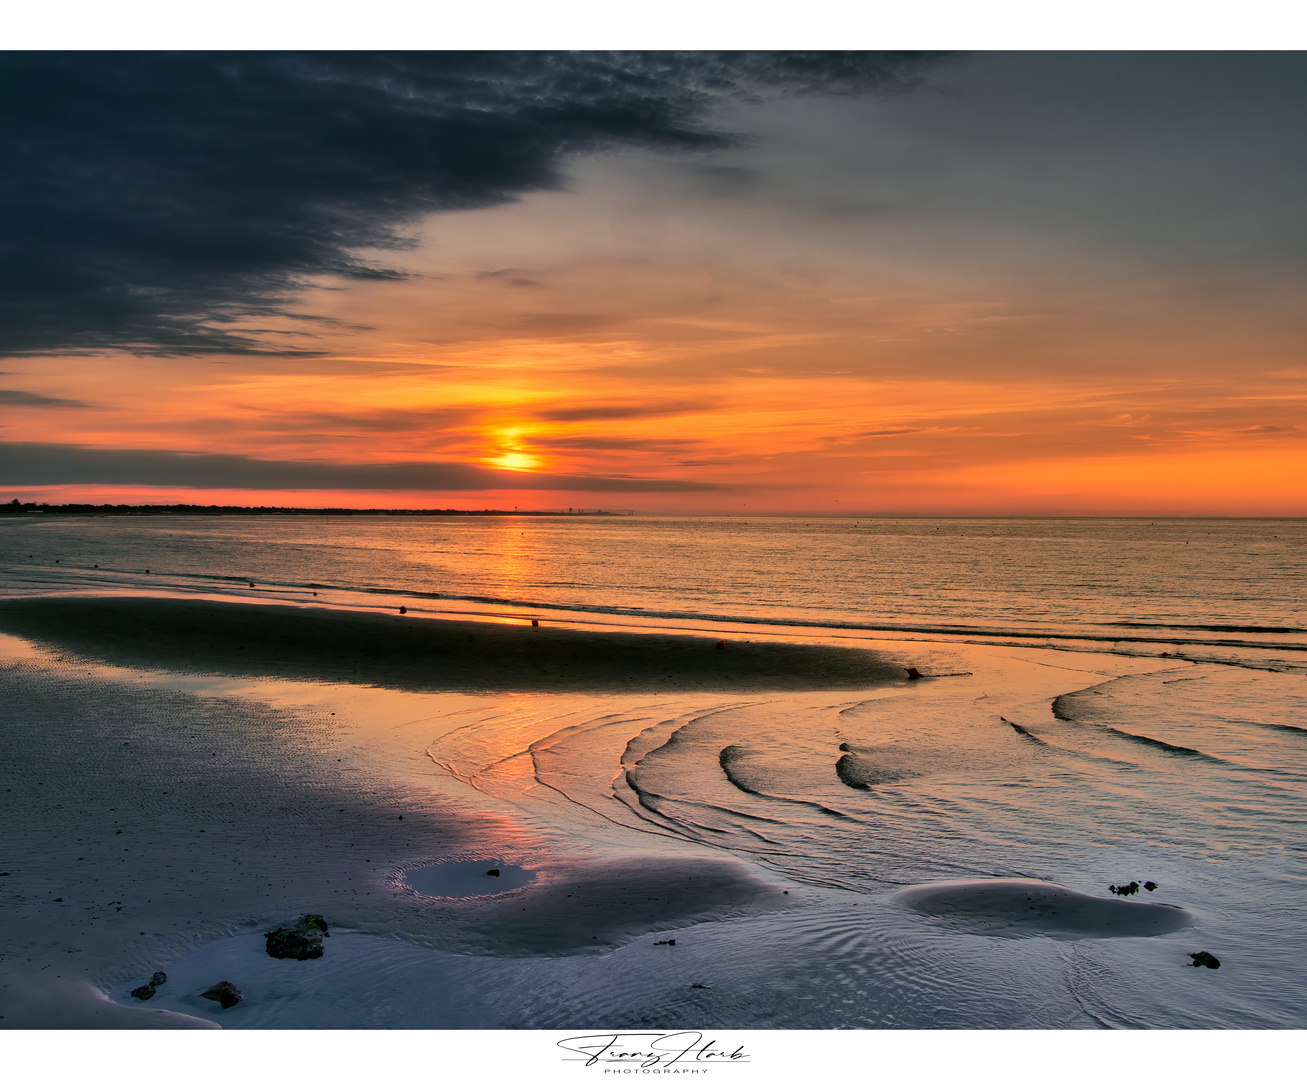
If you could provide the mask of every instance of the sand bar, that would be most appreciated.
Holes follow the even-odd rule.
[[[99,662],[197,673],[350,682],[408,690],[647,692],[654,689],[784,691],[857,688],[906,678],[903,670],[865,650],[813,644],[729,641],[726,648],[716,648],[717,638],[687,634],[624,633],[424,618],[399,615],[202,600],[112,597],[23,599],[0,602],[0,629]]]

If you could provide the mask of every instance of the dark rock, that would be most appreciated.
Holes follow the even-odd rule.
[[[655,942],[654,945],[664,945],[673,946],[676,944],[676,940],[674,938]]]
[[[323,938],[327,936],[325,919],[320,915],[304,915],[293,927],[287,928],[282,927],[265,934],[265,949],[268,955],[280,959],[308,960],[323,957]]]
[[[221,981],[199,995],[204,998],[218,1002],[225,1009],[232,1007],[242,1001],[243,995],[238,988],[228,981]]]
[[[1143,886],[1147,890],[1151,892],[1155,890],[1159,887],[1155,882],[1150,881],[1146,881]]]
[[[130,991],[130,996],[143,1001],[148,1000],[154,996],[156,992],[154,983],[150,983],[136,988]]]
[[[698,989],[710,989],[711,987],[705,984],[699,984],[691,984],[691,988]]]
[[[487,871],[487,876],[496,877],[500,877],[500,870],[496,868]]]
[[[167,978],[166,973],[159,971],[155,971],[152,975],[149,981],[151,986],[159,986],[166,982]]]
[[[1132,881],[1126,885],[1118,886],[1109,886],[1109,891],[1115,895],[1124,896],[1128,896],[1136,894],[1139,889],[1139,883],[1136,881]]]
[[[1193,961],[1191,966],[1196,967],[1206,967],[1212,969],[1217,969],[1221,966],[1219,960],[1209,952],[1205,951],[1189,954]]]

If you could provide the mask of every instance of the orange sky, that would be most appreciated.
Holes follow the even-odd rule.
[[[981,58],[939,76],[951,92],[896,99],[809,99],[729,106],[727,119],[750,138],[736,147],[673,156],[638,149],[569,160],[562,189],[529,193],[506,205],[430,215],[411,225],[416,244],[379,260],[408,272],[406,280],[320,280],[292,308],[314,321],[269,317],[246,321],[318,356],[157,356],[117,349],[6,358],[0,387],[44,399],[40,406],[7,408],[3,441],[343,465],[444,462],[498,469],[485,489],[278,488],[106,481],[43,484],[10,471],[3,497],[55,501],[224,502],[272,505],[633,508],[647,512],[1136,515],[1299,515],[1307,512],[1307,372],[1301,261],[1276,232],[1277,192],[1293,192],[1301,161],[1275,152],[1275,116],[1231,148],[1240,110],[1201,123],[1201,68],[1180,68],[1197,100],[1124,102],[1120,78],[1104,80],[1091,55],[1068,75],[1037,59]],[[1236,148],[1271,178],[1240,187],[1221,171],[1193,172]],[[1021,92],[1043,87],[1038,109]]]

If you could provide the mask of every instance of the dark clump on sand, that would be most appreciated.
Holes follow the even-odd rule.
[[[265,950],[269,956],[279,959],[292,959],[300,961],[321,958],[324,953],[323,938],[328,936],[326,921],[321,915],[304,915],[292,928],[281,927],[265,934]]]
[[[1192,960],[1191,966],[1196,967],[1204,967],[1212,969],[1217,969],[1221,966],[1220,962],[1214,955],[1207,951],[1199,951],[1201,952],[1189,954]]]
[[[222,981],[202,992],[200,997],[217,1002],[224,1009],[233,1007],[243,999],[243,994],[235,985],[227,981]]]
[[[610,632],[401,617],[396,615],[212,601],[126,597],[10,600],[0,604],[0,630],[104,663],[201,673],[351,682],[399,689],[574,690],[588,691],[845,689],[904,679],[903,671],[862,649],[778,642],[749,642],[718,650],[713,639],[689,635]]]

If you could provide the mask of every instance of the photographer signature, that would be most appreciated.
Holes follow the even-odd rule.
[[[660,1068],[675,1064],[740,1062],[749,1059],[742,1046],[729,1050],[718,1047],[715,1039],[705,1039],[704,1032],[684,1031],[673,1033],[612,1033],[569,1037],[556,1043],[560,1048],[582,1055],[582,1058],[568,1058],[564,1060],[583,1060],[586,1066],[615,1063],[644,1068]]]

